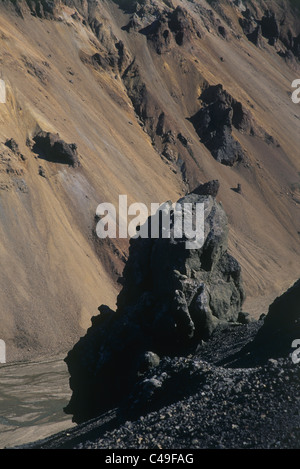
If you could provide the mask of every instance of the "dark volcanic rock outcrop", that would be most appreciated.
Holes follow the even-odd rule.
[[[190,39],[192,30],[193,30],[192,20],[189,16],[186,10],[178,6],[172,13],[170,16],[169,25],[170,29],[174,35],[175,40],[178,45],[182,45]]]
[[[205,183],[201,184],[192,191],[192,193],[200,195],[209,195],[213,197],[216,197],[219,190],[220,184],[218,180],[212,180]]]
[[[228,225],[226,216],[222,207],[213,197],[190,194],[177,203],[189,203],[195,212],[197,203],[204,203],[205,211],[205,229],[204,244],[194,249],[186,249],[186,237],[175,239],[174,224],[171,225],[170,238],[163,238],[162,231],[159,238],[137,238],[131,240],[129,258],[124,270],[123,279],[123,288],[118,297],[116,313],[104,305],[99,308],[101,315],[92,319],[92,326],[87,333],[68,354],[66,361],[71,375],[70,384],[73,394],[66,411],[72,414],[75,421],[80,422],[99,414],[103,410],[118,405],[138,380],[141,372],[159,362],[158,357],[185,354],[196,347],[202,339],[207,339],[218,325],[224,325],[237,320],[244,298],[240,267],[236,260],[227,252]],[[153,216],[148,223],[153,226]]]
[[[299,403],[299,389],[300,381],[299,362],[295,362],[290,355],[290,341],[299,338],[300,285],[300,280],[270,306],[268,315],[263,319],[242,324],[230,324],[225,328],[218,327],[208,341],[199,345],[195,351],[187,356],[162,357],[150,352],[144,354],[140,363],[139,379],[126,398],[126,406],[103,414],[97,419],[44,440],[25,446],[29,448],[123,449],[127,448],[156,449],[158,443],[160,449],[240,448],[281,449],[290,448],[299,449],[300,424]],[[298,350],[297,361],[300,356]]]
[[[279,297],[271,304],[263,325],[252,344],[252,349],[262,357],[268,356],[272,357],[285,356],[292,351],[292,345],[293,341],[300,338],[300,280],[298,280],[289,290]]]
[[[278,39],[279,39],[280,31],[279,23],[278,22],[275,13],[269,10],[268,10],[263,17],[261,21],[261,23],[262,35],[268,39],[270,44],[271,45],[275,45]]]
[[[261,27],[259,24],[253,31],[247,35],[247,37],[252,43],[258,47],[262,47],[262,34]]]
[[[257,10],[252,8],[250,5],[242,11],[242,16],[239,21],[244,33],[249,40],[259,47],[263,47],[265,42],[264,37],[271,46],[278,46],[278,51],[279,55],[285,57],[285,54],[290,53],[299,59],[299,52],[298,48],[299,36],[299,25],[296,24],[295,19],[297,16],[297,5],[295,1],[296,10],[293,10],[293,6],[289,11],[289,8],[285,9],[283,3],[278,5],[272,5],[273,9],[265,10],[263,14],[259,15]]]
[[[293,41],[293,45],[292,50],[295,56],[300,60],[300,33]]]
[[[77,149],[77,145],[73,143],[72,144],[68,144],[61,139],[60,139],[58,134],[53,134],[49,132],[40,131],[33,139],[35,143],[33,147],[33,151],[37,153],[39,157],[55,163],[67,164],[71,166],[76,167],[80,165]]]
[[[196,27],[194,21],[185,9],[179,6],[171,12],[166,11],[159,13],[155,21],[140,31],[142,33],[146,35],[148,40],[152,43],[157,53],[160,54],[169,50],[172,45],[177,45],[182,46],[190,41],[191,37],[194,34],[201,38],[201,33]]]
[[[255,134],[252,119],[250,113],[245,110],[240,102],[236,101],[231,95],[224,90],[222,85],[210,86],[202,92],[201,99],[204,106],[190,119],[202,142],[209,150],[214,158],[222,164],[231,166],[244,159],[244,153],[242,148],[238,141],[232,136],[232,131],[233,127],[240,131],[250,134]]]
[[[16,141],[12,138],[9,139],[5,141],[5,146],[9,148],[15,155],[24,161],[25,159],[24,155],[20,152],[19,147]]]
[[[181,171],[183,179],[186,182],[185,167],[185,159],[193,155],[190,143],[177,129],[177,125],[170,114],[162,109],[155,93],[152,92],[146,84],[143,77],[140,72],[140,68],[134,59],[125,70],[122,75],[122,79],[135,111],[139,119],[139,123],[145,132],[150,136],[153,146],[163,159]]]
[[[41,18],[51,19],[56,17],[57,13],[59,12],[60,2],[57,0],[25,0],[27,1],[22,3],[18,2],[22,5],[27,4],[28,8],[29,8],[32,15]],[[19,6],[17,1],[13,3],[16,3],[18,7]]]
[[[142,31],[147,37],[148,41],[150,41],[158,54],[162,54],[164,52],[168,51],[174,39],[170,30],[167,18],[162,15],[160,18],[154,21],[151,25],[147,27]]]

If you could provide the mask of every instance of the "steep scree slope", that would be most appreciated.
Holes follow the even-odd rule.
[[[128,240],[99,241],[95,236],[95,213],[97,205],[104,201],[118,204],[118,194],[128,194],[128,202],[162,202],[176,199],[212,178],[221,181],[217,199],[223,204],[229,219],[229,252],[240,262],[243,272],[249,312],[258,314],[257,301],[264,302],[266,297],[275,297],[299,277],[299,129],[299,107],[291,102],[291,84],[299,72],[299,15],[282,1],[208,2],[202,1],[82,1],[78,0],[46,1],[2,0],[0,4],[0,54],[1,74],[6,83],[7,103],[0,105],[0,251],[1,336],[7,343],[8,360],[59,352],[70,348],[89,325],[91,317],[101,301],[113,308],[120,286],[116,281],[122,272],[128,249]],[[45,156],[36,143],[37,135],[55,135],[65,149],[76,150],[76,164]],[[202,113],[202,120],[212,118],[211,103],[204,99],[210,89],[223,89],[223,105],[217,100],[218,128],[211,122],[204,137],[198,132],[192,118]],[[232,144],[240,149],[231,166],[221,164],[208,143],[217,129],[219,154],[230,153]],[[241,194],[234,190],[239,183],[242,189]],[[251,40],[255,30],[259,40]],[[6,145],[12,138],[16,145]]]

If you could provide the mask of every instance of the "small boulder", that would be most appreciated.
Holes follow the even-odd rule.
[[[192,191],[192,193],[200,195],[211,195],[209,196],[216,197],[217,195],[219,190],[220,184],[218,180],[212,180],[205,183],[201,184]]]
[[[238,316],[237,322],[241,323],[242,324],[249,324],[254,321],[254,318],[251,317],[249,313],[245,312],[240,312]]]
[[[61,139],[58,134],[55,134],[48,132],[41,131],[35,135],[33,139],[35,143],[33,147],[33,151],[37,153],[40,158],[56,163],[67,164],[73,167],[77,167],[81,165],[80,164],[77,149],[76,143],[68,144]]]

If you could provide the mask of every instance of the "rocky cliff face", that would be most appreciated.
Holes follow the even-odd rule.
[[[255,351],[256,356],[265,357],[279,357],[287,355],[293,351],[293,342],[300,339],[300,279],[295,284],[288,289],[284,294],[279,297],[271,304],[263,325],[251,345],[252,351]],[[294,348],[299,347],[297,343]]]
[[[239,263],[227,252],[228,228],[227,219],[223,208],[213,197],[191,194],[179,200],[178,205],[189,204],[195,213],[197,204],[205,204],[204,244],[192,249],[186,249],[187,236],[184,230],[182,238],[177,240],[174,221],[174,211],[169,216],[173,221],[169,238],[164,238],[162,231],[158,239],[144,238],[131,239],[128,261],[124,270],[122,290],[118,296],[116,313],[103,305],[99,308],[100,315],[94,318],[92,326],[87,333],[75,346],[66,359],[71,376],[70,383],[73,393],[67,412],[72,413],[76,422],[95,416],[105,409],[119,404],[138,380],[141,373],[167,355],[186,354],[197,347],[201,339],[208,339],[216,327],[237,321],[244,301],[244,294]],[[152,216],[147,223],[150,229],[154,222]]]
[[[28,448],[94,448],[121,448],[158,449],[241,448],[282,448],[299,448],[299,414],[298,410],[299,370],[299,344],[295,361],[292,341],[299,336],[299,280],[271,305],[267,317],[245,324],[227,323],[226,327],[217,327],[207,341],[200,343],[186,355],[166,356],[159,358],[155,353],[147,351],[139,362],[138,373],[131,389],[123,388],[123,399],[118,407],[78,427],[32,444]],[[92,340],[98,338],[98,348],[102,340],[95,323],[77,350],[79,354],[72,352],[70,357],[80,361],[86,352],[85,364],[90,365],[91,351],[95,344]],[[134,340],[132,344],[131,366],[134,362],[136,344]],[[79,380],[76,389],[77,404],[84,393],[78,392]],[[103,357],[103,348],[97,358]],[[118,317],[120,328],[122,317]],[[87,410],[83,403],[80,408]],[[94,378],[98,371],[94,368]],[[106,346],[107,352],[111,343]],[[107,384],[103,379],[102,386]]]
[[[177,200],[209,180],[219,180],[218,202],[222,201],[230,227],[227,252],[242,265],[247,295],[246,308],[250,313],[259,314],[258,302],[270,303],[266,296],[274,298],[299,276],[299,122],[296,105],[291,102],[291,84],[298,74],[299,60],[297,49],[300,28],[298,11],[281,1],[222,2],[152,1],[5,0],[0,3],[0,57],[2,77],[6,85],[7,103],[0,105],[0,191],[1,261],[0,288],[2,307],[0,312],[1,338],[5,340],[12,359],[62,352],[72,347],[89,326],[91,317],[101,301],[113,308],[121,285],[117,282],[128,256],[129,242],[123,239],[100,241],[95,234],[95,214],[97,205],[103,200],[118,205],[118,194],[128,194],[128,200],[146,203]],[[216,317],[211,305],[209,314]]]

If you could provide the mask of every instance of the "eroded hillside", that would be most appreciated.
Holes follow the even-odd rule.
[[[128,240],[99,241],[95,236],[96,208],[100,202],[113,202],[117,207],[119,194],[128,194],[128,203],[174,201],[204,182],[217,178],[220,183],[217,199],[222,202],[230,223],[229,240],[230,253],[240,262],[247,296],[245,308],[254,314],[258,313],[257,304],[266,305],[299,277],[300,187],[299,139],[300,123],[299,106],[291,101],[291,83],[300,73],[300,16],[282,1],[132,1],[21,1],[0,1],[0,60],[2,77],[6,82],[7,103],[0,105],[0,254],[1,336],[7,343],[8,360],[68,350],[88,326],[99,305],[103,303],[114,307],[128,247]],[[241,194],[234,190],[241,184]]]

